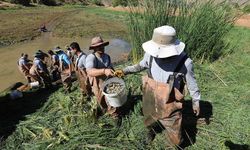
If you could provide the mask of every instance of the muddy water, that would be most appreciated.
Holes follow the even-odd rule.
[[[29,59],[33,60],[33,55],[36,50],[40,49],[46,52],[50,49],[51,49],[56,46],[54,45],[58,45],[62,48],[74,41],[79,42],[81,49],[86,53],[88,54],[93,51],[88,51],[88,47],[90,43],[90,38],[59,38],[53,37],[49,34],[51,33],[46,33],[41,37],[35,40],[6,47],[0,48],[0,91],[1,91],[7,88],[14,83],[18,82],[20,81],[25,83],[26,82],[23,76],[19,71],[17,67],[17,62],[20,57],[21,53],[26,53],[29,55]],[[110,41],[110,45],[106,47],[106,51],[111,57],[113,62],[118,61],[126,56],[129,52],[131,48],[129,44],[126,42],[122,40],[118,39],[105,39],[103,40],[108,40]]]

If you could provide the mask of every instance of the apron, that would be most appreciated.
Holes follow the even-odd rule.
[[[61,74],[61,79],[64,86],[65,90],[69,91],[72,85],[71,78],[71,72],[69,68],[69,67],[63,65],[63,64],[62,60],[59,60],[59,63],[60,67],[59,67]]]
[[[167,139],[171,145],[176,145],[180,144],[182,139],[181,132],[182,115],[181,111],[182,107],[182,103],[184,100],[184,94],[183,96],[184,91],[185,81],[184,77],[177,74],[181,68],[184,64],[187,58],[186,54],[177,65],[172,76],[171,74],[167,83],[158,82],[152,79],[152,75],[149,69],[148,75],[142,77],[143,87],[143,107],[144,123],[147,127],[151,127],[155,123],[159,121],[165,128],[165,134]],[[175,80],[180,81],[180,90],[174,87]],[[149,68],[152,68],[152,61],[153,57],[150,57]]]
[[[76,73],[79,83],[81,91],[84,97],[85,96],[90,96],[91,94],[91,87],[89,79],[87,75],[86,68],[82,69],[83,68],[78,67],[79,61],[84,54],[85,53],[81,53],[79,57],[77,59],[75,65],[75,69]]]

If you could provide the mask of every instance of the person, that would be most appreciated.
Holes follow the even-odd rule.
[[[51,50],[49,50],[48,53],[50,56],[50,62],[51,66],[50,64],[50,69],[52,76],[52,80],[55,81],[59,80],[60,79],[59,64],[59,57]]]
[[[72,67],[71,68],[72,62],[71,63],[70,59],[65,53],[59,46],[56,46],[54,49],[54,50],[57,55],[59,59],[59,70],[61,75],[61,79],[64,86],[65,94],[71,92],[72,83],[71,79]]]
[[[47,66],[44,61],[45,57],[43,53],[39,52],[36,52],[34,56],[33,64],[30,70],[30,74],[32,75],[34,81],[38,81],[40,85],[41,84],[44,84],[46,88],[47,87],[51,87],[52,85],[49,72],[47,68]]]
[[[18,67],[20,71],[25,77],[25,78],[28,82],[29,83],[31,82],[31,78],[32,76],[29,72],[30,69],[32,65],[31,60],[28,59],[28,54],[22,53],[21,56],[21,58],[19,58],[18,63]]]
[[[154,29],[152,40],[149,41],[142,44],[142,47],[145,52],[143,59],[137,64],[132,66],[128,66],[118,72],[125,74],[133,73],[148,69],[148,74],[142,77],[143,85],[143,113],[145,118],[144,122],[149,131],[148,141],[152,141],[155,137],[155,133],[154,129],[157,124],[164,127],[166,136],[171,145],[177,145],[181,144],[182,138],[181,134],[182,108],[182,104],[184,97],[185,86],[186,84],[192,98],[194,113],[198,116],[200,111],[199,102],[201,95],[195,79],[192,60],[187,55],[184,51],[185,44],[176,38],[176,31],[173,27],[165,25]]]
[[[109,45],[109,42],[104,42],[102,38],[99,35],[98,37],[94,37],[91,42],[91,47],[90,45],[89,50],[94,50],[94,52],[88,55],[86,59],[86,68],[93,94],[97,97],[97,102],[103,113],[106,111],[109,114],[116,119],[120,118],[119,117],[119,109],[111,106],[105,101],[105,97],[102,93],[102,89],[101,88],[106,78],[114,76],[114,73],[112,64],[111,59],[109,55],[105,53],[105,46]]]
[[[47,32],[47,30],[45,24],[46,23],[43,23],[40,28],[40,31],[43,32]]]
[[[91,93],[91,88],[87,74],[85,65],[86,61],[86,55],[85,53],[81,51],[79,44],[76,42],[72,42],[70,45],[70,47],[72,54],[77,56],[75,63],[75,69],[79,83],[82,95],[82,96],[88,98],[86,99],[90,99]]]

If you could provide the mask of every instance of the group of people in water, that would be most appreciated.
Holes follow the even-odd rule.
[[[33,63],[33,65],[29,59],[27,54],[22,54],[22,55],[18,62],[19,69],[24,75],[28,82],[37,81],[46,87],[51,87],[52,80],[54,81],[60,78],[64,86],[66,93],[71,92],[72,81],[71,78],[73,70],[74,70],[77,76],[83,97],[89,99],[93,95],[95,96],[102,111],[109,114],[114,117],[119,117],[123,109],[110,106],[106,101],[101,88],[106,78],[109,77],[117,76],[121,77],[125,75],[138,72],[146,69],[148,70],[147,74],[142,77],[143,86],[142,90],[143,94],[142,110],[145,118],[144,123],[149,130],[148,139],[153,140],[156,133],[154,129],[156,124],[160,124],[165,130],[166,137],[172,145],[179,145],[182,141],[181,127],[182,115],[182,105],[186,89],[189,91],[193,104],[193,111],[198,117],[200,110],[199,102],[200,100],[200,93],[194,74],[192,61],[184,51],[185,44],[177,38],[175,29],[170,26],[166,25],[154,29],[152,40],[146,42],[142,44],[142,47],[145,52],[143,59],[137,64],[123,68],[123,69],[114,70],[110,56],[105,53],[105,46],[109,45],[109,42],[105,42],[101,37],[94,37],[91,42],[89,49],[94,51],[87,56],[80,48],[79,44],[76,42],[71,43],[67,49],[70,53],[64,52],[61,48],[57,46],[53,50],[49,50],[47,54],[40,50],[35,53]],[[45,62],[46,58],[50,58],[51,65],[49,71]]]

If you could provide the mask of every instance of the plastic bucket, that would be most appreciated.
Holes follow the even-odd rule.
[[[105,95],[107,103],[109,103],[110,106],[117,107],[121,107],[127,100],[127,94],[126,90],[125,83],[122,79],[115,77],[113,78],[111,78],[107,80],[103,83],[102,89],[102,93]],[[122,85],[122,89],[118,92],[120,93],[115,93],[109,94],[105,92],[106,90],[106,86],[111,83],[114,83],[112,82],[119,83]]]
[[[17,90],[13,90],[15,91],[11,91],[10,96],[11,99],[14,100],[20,98],[24,97],[23,96],[23,93]]]
[[[38,88],[39,86],[39,82],[37,80],[36,82],[32,82],[29,84],[31,88]]]

